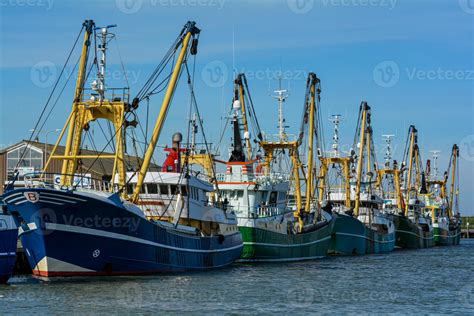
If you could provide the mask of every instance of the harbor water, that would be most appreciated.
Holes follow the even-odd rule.
[[[474,308],[474,240],[463,239],[459,246],[414,250],[398,250],[388,254],[340,257],[331,257],[319,260],[290,263],[256,264],[235,264],[228,268],[203,272],[134,277],[62,278],[46,281],[27,276],[12,277],[8,285],[0,286],[0,314],[53,314],[73,313],[78,314],[113,313],[117,314],[138,313],[181,314],[185,313],[198,314],[271,314],[275,313],[294,314],[330,314],[334,313],[367,314],[445,314],[472,315]]]

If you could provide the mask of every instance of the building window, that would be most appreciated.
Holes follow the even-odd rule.
[[[12,179],[16,167],[20,173],[20,180],[22,180],[25,173],[36,172],[40,171],[43,167],[43,152],[40,150],[30,146],[24,145],[7,153],[7,170],[8,178]]]

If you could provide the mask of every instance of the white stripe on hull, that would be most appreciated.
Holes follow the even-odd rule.
[[[330,236],[323,238],[318,240],[306,243],[294,244],[274,244],[268,243],[248,242],[244,242],[244,245],[252,245],[263,246],[274,247],[287,248],[305,246],[315,244],[329,239],[332,237]]]
[[[116,233],[110,232],[94,229],[67,225],[63,224],[59,224],[45,223],[46,229],[75,233],[91,235],[102,237],[115,239],[133,242],[172,250],[188,252],[205,253],[213,253],[229,251],[241,248],[243,246],[242,244],[227,248],[221,249],[211,249],[207,250],[197,249],[183,248],[175,247],[146,240],[139,238]]]
[[[365,236],[353,234],[347,233],[336,232],[336,235],[341,235],[354,237],[361,238],[378,243],[391,243],[396,241],[394,240],[381,241],[372,239]]]
[[[448,234],[448,236],[444,235],[434,235],[434,237],[441,237],[454,238],[460,235],[462,233],[460,232],[458,233],[457,234],[453,236],[449,236]]]
[[[400,232],[413,235],[417,237],[422,239],[429,240],[433,239],[435,237],[428,237],[430,238],[423,237],[415,233],[407,231],[401,230],[396,230],[396,232]]]
[[[287,258],[267,259],[238,259],[237,262],[243,262],[241,263],[250,262],[286,262],[295,261],[308,260],[325,258],[325,256],[313,256],[311,257],[305,257],[291,258]]]

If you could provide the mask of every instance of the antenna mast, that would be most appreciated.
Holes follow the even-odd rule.
[[[275,95],[273,97],[278,100],[279,114],[279,140],[283,142],[286,138],[286,132],[285,130],[286,126],[284,125],[285,121],[283,113],[283,104],[289,96],[288,91],[286,89],[282,89],[282,78],[280,75],[279,80],[279,89],[274,91]]]
[[[104,101],[105,99],[106,86],[105,82],[106,62],[106,54],[108,42],[116,36],[114,34],[107,32],[111,28],[116,27],[116,25],[109,25],[105,27],[96,27],[95,30],[101,30],[100,40],[101,42],[98,46],[101,53],[100,61],[98,66],[97,79],[92,82],[91,86],[92,90],[97,93],[92,95],[93,101],[97,95],[99,101]]]
[[[439,150],[434,150],[430,151],[432,153],[433,161],[433,170],[431,175],[432,179],[432,180],[436,180],[438,176],[439,169],[438,168],[438,162],[439,154],[442,152]]]
[[[329,119],[334,125],[334,129],[332,149],[332,156],[336,158],[340,156],[339,149],[339,126],[341,119],[341,115],[339,114],[335,114],[337,115],[332,115],[330,119]]]
[[[386,144],[385,161],[385,166],[386,168],[390,168],[390,164],[392,160],[392,140],[395,135],[391,134],[385,134],[387,135],[382,135]]]

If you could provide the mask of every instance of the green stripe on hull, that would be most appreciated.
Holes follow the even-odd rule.
[[[419,229],[419,227],[408,218],[404,216],[400,215],[392,215],[396,230],[396,246],[401,248],[408,249],[416,249],[432,247],[434,246],[434,242],[433,231],[423,231]]]
[[[334,219],[328,224],[312,232],[290,235],[277,233],[272,231],[252,227],[240,226],[239,229],[242,234],[244,245],[243,251],[241,257],[241,261],[291,261],[304,260],[325,257],[327,253],[334,224]]]
[[[434,241],[435,245],[440,246],[442,246],[459,245],[460,241],[461,233],[461,229],[459,228],[456,229],[451,231],[437,227],[435,227],[434,230]]]
[[[389,252],[393,250],[395,246],[395,237],[393,233],[387,234],[383,234],[369,228],[357,219],[351,216],[343,214],[337,214],[334,232],[329,251],[330,254],[341,254],[345,255],[356,254],[369,254]]]

